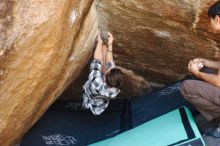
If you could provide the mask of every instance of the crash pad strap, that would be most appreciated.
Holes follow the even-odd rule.
[[[191,139],[195,138],[195,134],[191,126],[187,115],[184,107],[181,107],[179,110],[181,117],[182,122],[188,138],[177,142],[170,145],[167,146],[172,146],[182,143]]]

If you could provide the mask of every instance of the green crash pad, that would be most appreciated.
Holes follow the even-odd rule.
[[[190,112],[185,106],[181,108],[173,111],[159,117],[143,124],[137,127],[116,136],[112,138],[105,140],[89,145],[90,146],[172,146],[203,146],[205,145],[200,133],[194,120]]]

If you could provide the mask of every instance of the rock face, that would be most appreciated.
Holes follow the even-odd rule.
[[[96,2],[98,13],[98,18],[100,29],[111,31],[115,37],[115,53],[116,63],[134,71],[140,75],[153,82],[164,83],[168,83],[180,78],[183,75],[187,73],[187,65],[189,60],[198,57],[203,57],[211,59],[219,59],[219,37],[207,32],[207,26],[209,22],[209,19],[207,15],[207,11],[210,5],[218,0],[161,0],[157,1],[153,0],[104,0]]]
[[[0,90],[0,139],[0,146],[8,146],[14,144],[42,115],[47,109],[57,98],[68,85],[78,77],[80,73],[87,63],[91,55],[94,46],[94,42],[98,29],[97,19],[95,7],[92,0],[61,0],[57,1],[51,0],[21,0],[17,1],[7,0],[0,1]]]

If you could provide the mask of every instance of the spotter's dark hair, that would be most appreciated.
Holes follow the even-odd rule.
[[[214,19],[216,16],[220,16],[220,1],[215,2],[209,9],[208,12],[208,16]]]

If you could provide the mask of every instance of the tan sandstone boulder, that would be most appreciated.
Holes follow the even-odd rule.
[[[21,0],[17,1],[7,0],[0,1],[0,146],[6,146],[14,144],[42,115],[47,109],[57,98],[68,85],[77,78],[84,67],[87,63],[91,55],[98,27],[95,7],[92,0]]]
[[[211,59],[219,59],[219,37],[207,32],[207,26],[209,22],[209,19],[207,15],[207,11],[210,5],[218,0],[139,0],[103,0],[96,2],[98,13],[99,28],[113,32],[115,39],[115,51],[116,63],[134,71],[140,75],[153,82],[162,83],[169,83],[178,79],[183,75],[187,73],[187,64],[189,60],[198,57],[203,57]]]

